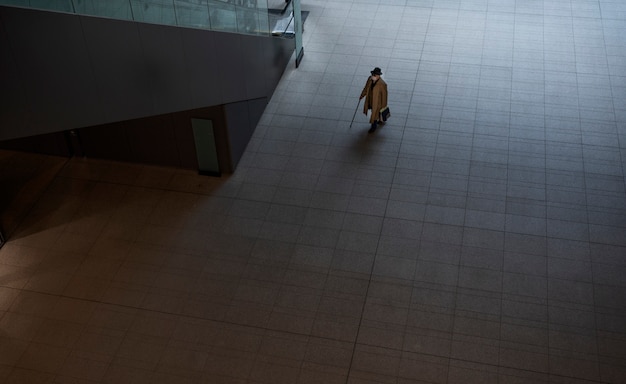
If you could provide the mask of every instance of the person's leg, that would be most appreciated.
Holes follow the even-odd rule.
[[[368,131],[368,133],[372,133],[373,132],[377,129],[377,125],[378,121],[374,121],[371,125],[371,127]]]

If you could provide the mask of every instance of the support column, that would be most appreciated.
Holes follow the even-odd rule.
[[[298,67],[302,59],[304,53],[302,39],[303,29],[301,9],[301,4],[300,0],[293,0],[294,27],[295,36],[296,56],[296,67]]]

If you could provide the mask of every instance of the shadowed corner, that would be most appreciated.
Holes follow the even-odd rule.
[[[16,235],[16,231],[20,223],[26,216],[52,181],[68,160],[67,158],[55,156],[24,154],[12,151],[1,151],[0,160],[0,200],[0,227],[2,234],[0,246]]]

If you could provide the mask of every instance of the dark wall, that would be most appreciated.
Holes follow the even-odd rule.
[[[72,150],[68,143],[67,138],[70,132],[55,132],[53,133],[11,140],[0,142],[0,149],[15,150],[15,151],[30,152],[49,155],[67,157],[72,156]]]
[[[29,9],[0,6],[0,133],[0,141],[63,131],[213,106],[267,98],[271,96],[294,50],[294,40],[236,34],[124,21]],[[157,118],[151,124],[158,128],[166,123]]]
[[[74,151],[87,157],[93,158],[110,159],[130,162],[172,166],[195,169],[197,165],[193,137],[189,121],[182,116],[183,112],[174,113],[154,116],[98,126],[79,129],[75,131],[79,138],[79,147]]]
[[[211,119],[213,123],[220,167],[223,172],[232,172],[234,168],[229,145],[223,106],[215,106],[142,118],[66,131],[11,140],[0,142],[0,148],[69,157],[74,155],[102,159],[168,166],[191,169],[197,169],[198,165],[194,139],[191,123],[192,118]]]
[[[229,139],[229,145],[234,168],[243,155],[246,147],[264,111],[266,103],[266,99],[257,99],[244,102],[232,103],[225,106],[224,110]]]
[[[194,137],[191,122],[193,118],[212,120],[220,172],[225,173],[232,173],[241,158],[267,103],[267,99],[260,98],[221,106],[201,108],[71,130],[4,141],[0,142],[0,148],[67,157],[74,156],[169,166],[198,170],[198,164]]]

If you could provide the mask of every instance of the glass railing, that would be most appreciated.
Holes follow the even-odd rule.
[[[268,7],[268,0],[0,0],[0,5],[5,5],[64,12],[142,22],[213,30],[237,33],[293,37],[289,26],[293,13],[288,10],[284,12],[269,12]]]

